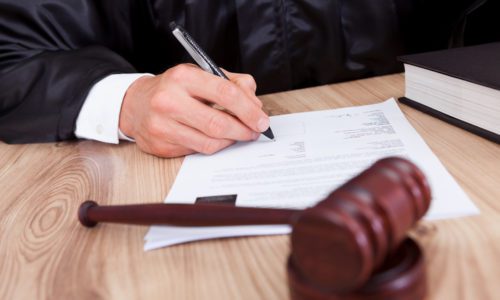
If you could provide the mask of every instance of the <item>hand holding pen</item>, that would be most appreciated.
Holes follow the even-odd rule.
[[[222,71],[203,50],[185,30],[184,28],[174,22],[170,22],[170,28],[173,34],[190,55],[202,69],[217,76],[221,77],[227,80],[230,80]],[[274,134],[269,126],[266,130],[260,132],[268,138],[274,141]],[[252,86],[254,95],[255,94],[256,86]]]
[[[211,74],[191,64],[182,64],[168,70],[162,74],[155,76],[144,76],[138,79],[129,87],[124,98],[120,115],[119,126],[123,133],[135,139],[137,144],[141,150],[162,157],[173,157],[185,155],[197,152],[208,154],[214,153],[238,141],[250,141],[258,138],[261,132],[266,132],[269,128],[269,118],[262,110],[262,104],[255,94],[256,84],[252,77],[246,74],[226,73],[229,80]],[[206,103],[219,105],[231,112],[231,114],[214,108]]]

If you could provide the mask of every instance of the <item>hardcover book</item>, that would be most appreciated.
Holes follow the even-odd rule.
[[[400,57],[405,67],[405,79],[406,87],[405,96],[398,100],[403,103],[495,142],[500,144],[500,43],[491,43],[476,46],[464,47],[404,56]]]

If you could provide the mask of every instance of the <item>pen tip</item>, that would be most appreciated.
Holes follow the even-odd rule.
[[[261,133],[263,134],[263,135],[267,137],[271,140],[274,140],[275,138],[275,137],[270,127],[265,131]]]

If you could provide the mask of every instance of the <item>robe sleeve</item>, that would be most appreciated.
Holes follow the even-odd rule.
[[[47,142],[74,139],[75,123],[81,107],[93,85],[106,76],[117,73],[132,73],[137,72],[136,68],[124,57],[133,50],[134,34],[132,28],[135,24],[135,1],[35,0],[0,0],[0,140],[9,143]]]

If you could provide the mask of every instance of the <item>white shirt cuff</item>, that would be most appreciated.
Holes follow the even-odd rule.
[[[76,126],[75,135],[79,138],[91,139],[107,143],[118,144],[119,139],[134,141],[134,140],[124,135],[119,129],[119,117],[124,96],[130,85],[139,78],[146,75],[153,76],[152,74],[142,73],[135,73],[131,74],[119,74],[109,75],[94,85],[90,91],[81,109],[76,122]]]
[[[118,136],[119,140],[127,140],[125,141],[135,142],[135,139],[131,138],[126,135],[118,128]]]

